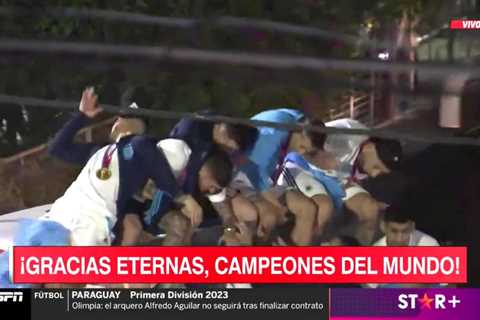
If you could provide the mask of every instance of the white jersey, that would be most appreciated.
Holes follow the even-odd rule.
[[[361,145],[370,137],[363,135],[333,134],[328,134],[325,144],[325,151],[329,152],[335,155],[336,158],[339,163],[339,173],[342,179],[349,178],[352,174],[353,168],[360,151]],[[332,121],[326,123],[326,127],[359,129],[368,129],[368,127],[353,119],[344,118]]]
[[[415,229],[411,234],[408,246],[439,246],[438,241],[429,235]],[[404,288],[408,288],[413,286],[410,284],[365,284],[364,286],[370,288],[389,287]],[[373,244],[373,246],[387,246],[386,238],[385,236]],[[441,287],[447,284],[439,284]]]
[[[77,178],[66,191],[64,195],[55,201],[49,213],[42,218],[55,221],[61,224],[72,232],[72,245],[109,245],[113,238],[111,231],[117,220],[117,212],[116,203],[119,187],[119,175],[118,154],[117,150],[113,150],[111,161],[109,167],[111,174],[110,178],[106,180],[102,180],[97,177],[97,170],[101,169],[103,165],[103,158],[109,146],[105,146],[94,154],[87,163]]]
[[[11,244],[18,226],[18,221],[22,218],[37,218],[55,221],[71,231],[72,245],[88,246],[99,245],[110,245],[113,239],[112,229],[117,221],[117,203],[120,180],[119,163],[117,150],[110,147],[112,157],[109,166],[111,173],[110,179],[100,180],[97,176],[97,170],[103,168],[103,158],[109,147],[105,146],[94,154],[89,160],[77,178],[66,191],[64,195],[58,199],[51,205],[26,210],[2,216],[0,220],[0,230],[11,230],[7,233],[0,233],[0,249]],[[188,163],[191,151],[185,142],[175,139],[167,139],[159,142],[158,147],[164,154],[176,177],[184,170]]]
[[[414,231],[413,231],[410,237],[409,246],[439,246],[439,244],[437,240],[429,235],[417,230],[416,230]],[[374,246],[387,246],[386,239],[386,237],[383,237],[374,244]]]

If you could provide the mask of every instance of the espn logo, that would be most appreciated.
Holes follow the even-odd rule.
[[[450,27],[450,29],[462,29],[466,30],[471,29],[480,29],[480,20],[451,20]]]
[[[0,303],[5,302],[23,302],[23,292],[15,292],[3,291],[5,292],[0,292]]]

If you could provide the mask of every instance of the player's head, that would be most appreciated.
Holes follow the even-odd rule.
[[[135,87],[132,87],[126,90],[121,99],[121,105],[122,107],[116,120],[111,129],[111,138],[115,139],[122,134],[143,134],[147,131],[149,122],[147,118],[133,114],[133,110],[140,108],[150,108],[154,102],[154,98],[143,86],[139,86]]]
[[[141,118],[137,117],[133,115],[121,114],[117,118],[112,127],[110,137],[114,140],[121,135],[130,134],[136,135],[140,135],[145,133],[147,129],[146,121]],[[131,105],[134,106],[136,105]]]
[[[311,152],[314,150],[323,150],[324,145],[326,138],[326,134],[322,133],[312,130],[305,130],[298,132],[293,132],[290,137],[289,146],[289,150],[303,154]],[[320,120],[314,120],[310,121],[304,120],[300,123],[305,123],[313,126],[320,127],[325,127],[324,123]]]
[[[376,177],[384,174],[388,174],[398,168],[401,162],[403,154],[401,145],[399,141],[390,139],[372,138],[362,145],[362,148],[359,157],[359,161],[360,169],[370,177]]]
[[[213,139],[216,144],[223,149],[227,151],[240,151],[242,152],[247,151],[252,148],[256,141],[258,134],[257,128],[241,124],[216,123],[213,128]]]
[[[384,217],[381,223],[381,229],[385,234],[386,238],[386,242],[388,246],[408,246],[410,241],[411,234],[415,229],[415,224],[414,219],[407,205],[403,202],[404,203],[397,203],[390,206],[386,209]]]
[[[220,193],[231,181],[233,172],[233,165],[228,154],[224,151],[215,148],[207,157],[198,174],[198,188],[201,193],[211,195]]]

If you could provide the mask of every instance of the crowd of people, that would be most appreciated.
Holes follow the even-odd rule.
[[[147,135],[149,120],[132,114],[128,109],[142,107],[132,100],[121,112],[111,129],[111,141],[104,144],[75,142],[76,133],[100,115],[102,110],[93,88],[86,88],[82,95],[78,111],[58,133],[50,144],[50,154],[67,162],[82,165],[83,169],[63,195],[54,202],[48,213],[39,218],[24,221],[13,242],[17,245],[127,246],[144,245],[221,245],[225,246],[280,245],[307,246],[315,245],[436,246],[439,242],[415,228],[415,222],[400,192],[385,198],[369,193],[363,182],[393,174],[403,161],[402,145],[399,141],[359,135],[326,134],[311,130],[289,131],[281,129],[187,119],[180,120],[166,137],[160,139]],[[295,109],[280,108],[266,110],[255,115],[251,119],[280,123],[367,129],[364,125],[354,119],[341,119],[325,123]],[[0,287],[11,285],[8,278],[8,252],[0,256]]]

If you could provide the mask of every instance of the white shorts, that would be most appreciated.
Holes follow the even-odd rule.
[[[263,199],[262,193],[267,192],[271,194],[276,198],[281,198],[287,191],[292,190],[297,190],[291,186],[285,185],[273,185],[267,190],[263,192],[257,191],[253,186],[253,185],[245,174],[240,171],[234,178],[230,185],[230,188],[238,192],[243,196],[249,200],[253,202]]]
[[[290,186],[293,184],[305,195],[308,197],[312,197],[318,195],[322,195],[329,196],[327,191],[323,184],[319,181],[307,171],[299,167],[294,164],[287,164],[288,171],[290,174],[288,179],[283,173],[280,177],[278,181],[278,185],[285,186]],[[344,189],[345,193],[345,197],[342,198],[343,201],[347,201],[356,195],[362,193],[369,193],[359,185],[355,183],[351,183],[346,187]],[[345,182],[344,186],[348,185]]]
[[[306,196],[310,198],[317,195],[328,195],[327,191],[323,184],[316,179],[311,175],[302,169],[295,166],[288,167],[291,179],[287,178],[284,174],[280,175],[278,182],[278,186],[288,187],[289,186],[299,190]],[[294,184],[294,186],[291,185]]]
[[[369,194],[364,188],[359,185],[355,183],[354,184],[350,184],[349,186],[345,188],[345,192],[346,196],[343,199],[343,201],[346,201],[350,199],[358,194],[364,193]]]
[[[299,167],[288,167],[296,186],[292,186],[292,181],[288,181],[283,174],[280,177],[276,186],[272,187],[275,194],[285,193],[288,189],[297,189],[303,193],[306,196],[310,198],[316,195],[322,195],[329,196],[329,195],[324,185],[307,172]],[[247,176],[243,173],[240,172],[233,180],[230,187],[238,191],[249,200],[256,200],[260,195],[253,187]],[[354,184],[350,183],[345,189],[345,197],[341,200],[347,201],[358,194],[365,193],[369,193],[362,187],[354,182]]]
[[[258,199],[259,195],[257,191],[254,189],[253,185],[250,181],[246,174],[242,172],[238,172],[230,184],[230,188],[238,192],[243,196],[248,199],[254,201],[252,200]]]

